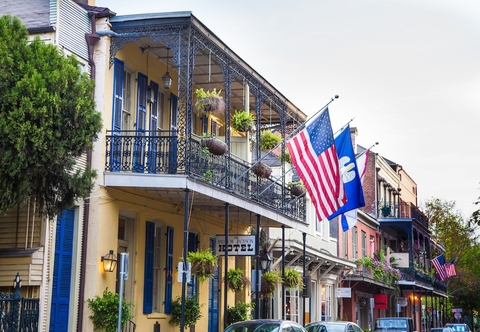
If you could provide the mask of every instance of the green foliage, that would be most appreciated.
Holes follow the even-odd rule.
[[[280,154],[278,157],[278,160],[281,162],[285,162],[292,163],[291,156],[289,152],[287,150],[284,154]]]
[[[302,275],[301,273],[293,268],[288,268],[284,270],[285,275],[283,279],[283,284],[287,287],[291,288],[295,288],[298,286],[300,290],[302,290],[304,286],[303,284]]]
[[[191,296],[185,298],[184,315],[184,326],[187,327],[194,326],[198,320],[202,317],[201,310],[202,305],[198,304],[197,298],[195,296]],[[169,323],[176,326],[180,326],[181,322],[182,310],[182,297],[177,297],[172,303],[172,307],[171,318]]]
[[[251,113],[250,113],[245,110],[235,110],[235,112],[233,116],[232,117],[232,125],[235,130],[240,132],[244,132],[249,131],[254,127],[255,123],[255,116]]]
[[[110,292],[107,287],[103,293],[103,298],[97,295],[92,299],[87,299],[87,306],[92,310],[93,314],[88,317],[92,322],[97,330],[101,330],[107,332],[113,332],[117,330],[118,324],[118,312],[120,299],[119,294]],[[122,316],[121,323],[123,328],[124,324],[133,318],[130,308],[134,304],[128,302],[122,301]]]
[[[252,303],[238,302],[233,307],[227,306],[227,325],[230,325],[236,322],[249,320],[252,319],[251,310],[253,310],[256,304]]]
[[[271,270],[273,271],[268,271],[262,274],[262,281],[261,290],[264,297],[272,297],[272,293],[277,289],[278,284],[282,282],[282,278],[279,272],[275,270]]]
[[[260,134],[260,150],[264,151],[268,151],[272,149],[278,145],[281,141],[282,137],[278,135],[269,130],[262,130]]]
[[[250,280],[244,275],[244,271],[243,270],[238,268],[239,269],[229,269],[227,273],[228,284],[230,289],[235,292],[238,292],[243,291],[246,285],[250,284]]]
[[[297,181],[292,181],[287,184],[288,189],[289,188],[292,188],[294,186],[302,186],[304,189],[305,187],[302,181],[300,180]]]
[[[96,112],[93,96],[94,82],[89,78],[87,73],[81,73],[79,61],[73,56],[67,58],[53,45],[46,44],[38,38],[29,43],[27,29],[23,26],[18,18],[6,15],[0,18],[0,177],[2,184],[2,190],[0,194],[0,211],[4,211],[11,207],[23,203],[28,197],[35,196],[41,212],[53,216],[65,208],[72,206],[75,199],[89,196],[96,174],[89,166],[85,169],[76,169],[76,159],[86,153],[92,145],[102,127],[100,113]]]
[[[200,249],[194,252],[188,252],[187,258],[187,262],[191,262],[191,273],[198,278],[199,282],[203,282],[208,279],[212,278],[214,275],[214,269],[218,264],[218,257],[211,252],[210,247],[204,250]]]
[[[204,114],[208,115],[215,114],[219,112],[223,112],[225,108],[225,104],[222,96],[221,95],[221,90],[217,91],[216,89],[206,91],[202,88],[196,89],[196,93],[197,99],[196,103],[197,111],[197,115]]]

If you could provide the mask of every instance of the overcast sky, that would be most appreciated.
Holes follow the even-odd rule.
[[[182,11],[190,11],[228,46],[306,114],[313,115],[336,94],[341,97],[329,106],[334,132],[354,118],[350,125],[359,129],[358,144],[368,148],[378,140],[379,144],[373,151],[401,165],[418,185],[419,206],[432,197],[456,202],[457,208],[468,218],[475,209],[473,203],[480,195],[480,0],[299,0],[295,1],[271,0],[180,0],[170,1],[148,0],[97,0],[96,6],[107,7],[119,15],[127,14]]]

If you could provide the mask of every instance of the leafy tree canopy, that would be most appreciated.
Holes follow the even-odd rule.
[[[0,18],[0,180],[2,184],[0,194],[0,212],[23,202],[29,197],[35,197],[42,211],[51,216],[72,205],[76,198],[87,196],[91,190],[95,173],[88,165],[85,170],[76,166],[76,160],[90,149],[102,126],[100,113],[96,112],[93,96],[94,83],[87,74],[81,72],[79,61],[74,56],[66,57],[53,45],[45,44],[37,38],[29,43],[27,29],[18,18],[7,15]]]

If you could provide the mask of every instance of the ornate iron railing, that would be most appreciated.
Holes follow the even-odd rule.
[[[28,332],[34,332],[38,331],[39,309],[39,298],[27,298],[15,299],[13,293],[0,293],[0,331],[11,332],[23,331]]]
[[[381,218],[410,218],[416,220],[428,229],[428,217],[416,206],[410,203],[404,202],[398,202],[383,201],[378,203],[378,216]]]
[[[276,179],[258,177],[250,171],[251,164],[229,153],[222,155],[214,155],[202,149],[201,138],[193,136],[188,140],[188,144],[178,144],[183,138],[178,137],[174,131],[139,132],[135,131],[107,131],[105,157],[106,155],[105,172],[124,172],[158,174],[184,174],[243,198],[254,201],[280,212],[300,222],[306,222],[306,200],[305,195],[299,197],[292,195],[291,191],[286,187],[285,174]],[[186,157],[184,162],[180,165],[177,158],[179,146],[188,146],[188,150],[183,153]]]

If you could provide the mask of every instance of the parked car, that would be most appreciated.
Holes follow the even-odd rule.
[[[251,320],[233,323],[224,330],[224,332],[306,332],[306,330],[299,324],[295,322],[286,320],[264,319],[258,319],[256,320]]]
[[[430,332],[455,332],[452,328],[448,327],[439,327],[437,328],[432,328],[431,327]]]
[[[447,327],[449,327],[456,332],[471,332],[471,330],[467,324],[459,323],[448,323],[444,326]]]
[[[356,324],[352,322],[342,321],[328,321],[330,322],[322,321],[313,322],[306,325],[305,328],[308,332],[363,332],[362,328]]]
[[[375,324],[374,331],[380,332],[384,331],[407,332],[414,332],[413,327],[413,322],[412,318],[408,317],[383,317],[375,319]]]

